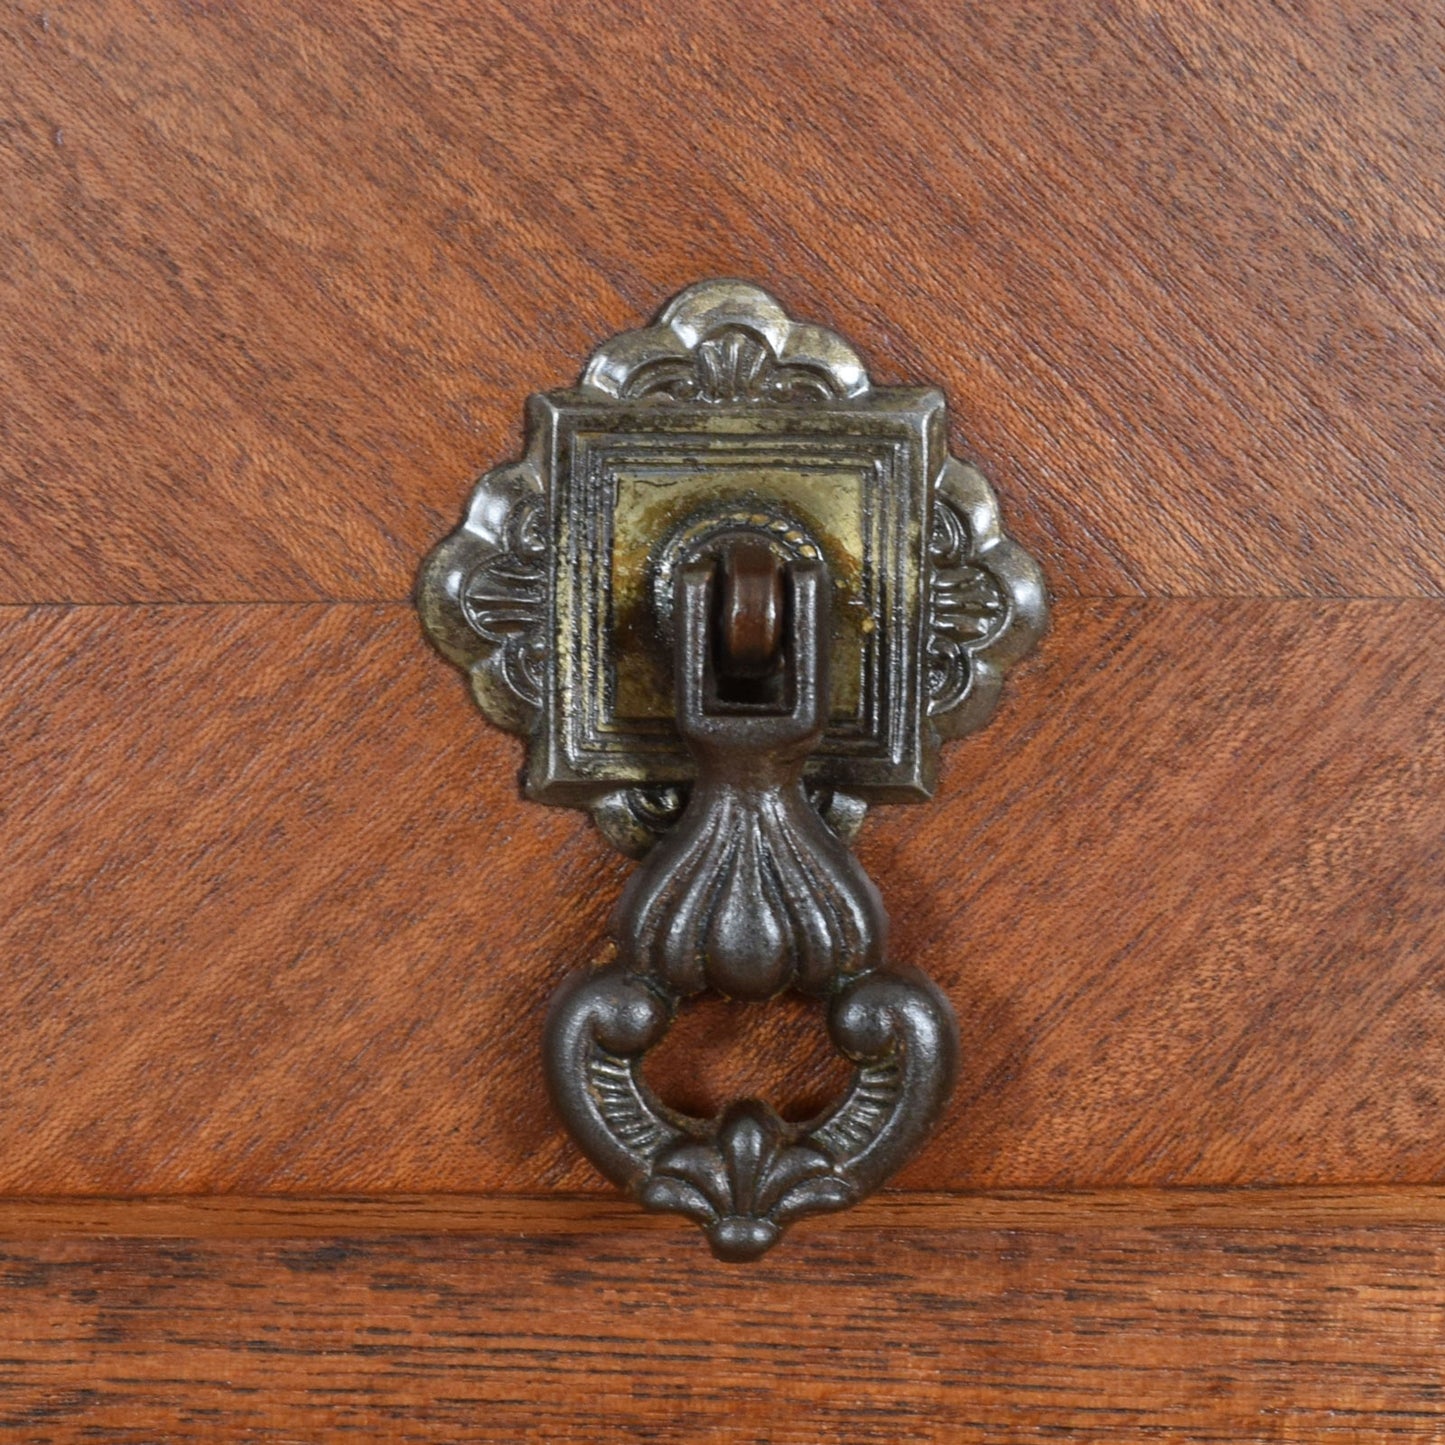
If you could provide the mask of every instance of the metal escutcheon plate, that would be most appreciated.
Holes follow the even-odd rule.
[[[1037,564],[1002,532],[995,500],[981,473],[947,454],[945,399],[932,387],[875,388],[855,351],[832,331],[791,321],[770,294],[743,282],[720,279],[689,287],[649,327],[611,339],[592,356],[579,387],[531,397],[528,455],[481,478],[462,524],[423,563],[416,597],[428,634],[464,670],[487,717],[530,741],[525,790],[533,800],[586,808],[612,843],[642,861],[613,913],[611,959],[563,984],[554,1001],[544,1040],[548,1086],[561,1116],[595,1165],[647,1206],[695,1218],[721,1259],[758,1257],[796,1217],[845,1208],[882,1183],[921,1145],[947,1101],[957,1069],[958,1031],[949,1003],[925,976],[890,960],[883,902],[848,846],[869,804],[926,800],[935,784],[939,742],[983,726],[994,709],[1005,669],[1029,650],[1046,625],[1046,594]],[[704,1120],[668,1108],[643,1081],[642,1062],[685,1001],[705,991],[762,1000],[792,989],[823,1002],[833,1043],[856,1067],[845,1095],[816,1119],[793,1125],[756,1099]]]

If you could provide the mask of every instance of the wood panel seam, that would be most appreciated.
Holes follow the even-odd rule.
[[[410,608],[415,604],[411,597],[230,599],[145,599],[97,602],[43,599],[0,602],[0,614],[20,615],[41,610],[68,611],[113,611],[264,608]],[[1445,595],[1428,594],[1168,593],[1051,593],[1051,601],[1072,604],[1105,603],[1143,603],[1214,604],[1220,602],[1326,604],[1363,603],[1391,605],[1420,603],[1438,605],[1445,603]]]
[[[656,1232],[683,1228],[672,1218],[643,1214],[619,1196],[599,1193],[381,1194],[377,1195],[184,1195],[132,1197],[19,1197],[0,1200],[0,1239],[71,1237],[160,1238],[491,1234],[502,1235]],[[826,1223],[828,1229],[1087,1231],[1148,1228],[1276,1230],[1336,1229],[1343,1225],[1388,1224],[1445,1228],[1445,1186],[1244,1186],[1224,1188],[1124,1188],[1079,1191],[1015,1190],[976,1192],[887,1191]]]

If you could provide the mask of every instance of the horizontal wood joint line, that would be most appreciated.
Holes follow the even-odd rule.
[[[0,612],[22,614],[35,611],[136,612],[194,610],[224,611],[246,608],[269,609],[411,609],[416,605],[410,596],[380,595],[360,597],[327,596],[172,598],[161,596],[106,599],[102,600],[47,597],[0,599]],[[1054,604],[1122,603],[1183,604],[1243,603],[1286,603],[1316,605],[1348,603],[1422,603],[1438,605],[1445,602],[1445,594],[1426,590],[1393,592],[1157,591],[1080,592],[1058,591],[1050,593]]]
[[[628,1202],[609,1195],[397,1194],[369,1197],[244,1196],[210,1195],[122,1198],[76,1197],[0,1199],[0,1238],[83,1237],[263,1237],[470,1234],[589,1234],[677,1228],[676,1220],[646,1214]],[[813,1222],[813,1227],[860,1229],[1088,1231],[1149,1228],[1305,1229],[1392,1224],[1445,1226],[1445,1186],[1349,1186],[1132,1189],[1085,1191],[1011,1191],[971,1194],[887,1192],[848,1212]]]

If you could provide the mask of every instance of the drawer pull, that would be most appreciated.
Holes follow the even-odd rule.
[[[847,1207],[881,1184],[921,1145],[947,1101],[957,1071],[958,1031],[949,1002],[923,973],[890,963],[884,905],[849,845],[870,802],[925,800],[933,788],[939,742],[987,722],[1006,666],[1030,649],[1047,619],[1043,580],[1033,559],[1001,533],[995,500],[980,473],[946,455],[944,397],[933,388],[873,388],[858,355],[833,332],[792,322],[768,293],[738,281],[707,281],[682,292],[651,327],[614,338],[595,353],[578,388],[532,397],[528,456],[484,476],[461,526],[426,559],[417,603],[436,646],[468,672],[484,713],[530,740],[526,790],[533,799],[587,808],[610,841],[641,861],[612,914],[610,958],[562,983],[545,1027],[545,1074],[557,1110],[594,1165],[650,1208],[693,1217],[721,1259],[757,1258],[795,1218]],[[844,1096],[815,1119],[793,1124],[752,1098],[704,1120],[667,1107],[643,1080],[642,1063],[685,1002],[704,992],[765,1000],[789,989],[825,1003],[831,1041],[855,1066]]]

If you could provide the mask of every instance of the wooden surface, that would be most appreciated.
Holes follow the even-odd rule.
[[[1438,6],[849,3],[358,5],[62,3],[0,15],[0,997],[0,1437],[22,1441],[557,1439],[817,1440],[1112,1439],[1347,1441],[1445,1436],[1442,1318],[1445,589],[1443,13]],[[551,983],[591,958],[625,870],[579,817],[519,801],[517,743],[486,730],[405,604],[420,554],[455,523],[470,477],[520,448],[522,397],[573,378],[591,346],[707,274],[747,275],[858,343],[879,381],[935,380],[951,399],[955,449],[980,461],[1058,598],[1054,631],[984,736],[950,749],[939,800],[870,819],[860,849],[895,914],[895,953],[930,969],[960,1009],[965,1073],[942,1132],[901,1183],[937,1194],[808,1230],[751,1273],[712,1266],[690,1233],[615,1212],[578,1158],[542,1102],[535,1037]],[[703,1007],[680,1023],[654,1075],[668,1097],[701,1108],[750,1087],[804,1109],[836,1081],[807,1012]],[[1086,1200],[996,1191],[1090,1189]]]
[[[0,334],[7,448],[22,497],[0,539],[0,599],[57,600],[403,598],[421,553],[455,523],[466,477],[518,447],[524,394],[572,380],[591,347],[701,276],[741,274],[774,286],[794,311],[856,339],[881,379],[935,380],[954,403],[957,437],[999,483],[1012,525],[1061,593],[1439,595],[1445,583],[1445,515],[1419,491],[1445,462],[1441,347],[1445,20],[1439,7],[1310,5],[1307,17],[1241,0],[1219,5],[777,3],[765,0],[683,14],[666,0],[613,9],[589,3],[143,5],[123,2],[9,9],[0,54],[5,103]]]
[[[208,1194],[148,1197],[33,1197],[0,1199],[0,1240],[12,1242],[68,1238],[229,1240],[389,1238],[396,1236],[609,1236],[631,1240],[645,1251],[659,1246],[658,1235],[690,1237],[691,1225],[674,1215],[645,1213],[620,1196],[550,1191],[538,1194],[404,1194],[328,1196]],[[1297,1228],[1313,1232],[1381,1227],[1409,1232],[1445,1228],[1445,1185],[1417,1186],[1278,1186],[1067,1191],[1014,1190],[971,1193],[882,1191],[847,1212],[795,1225],[791,1239],[814,1233],[886,1232],[943,1233],[983,1230],[1024,1230],[1034,1233],[1166,1228],[1277,1232]]]
[[[405,605],[42,609],[0,620],[0,673],[13,680],[3,721],[14,827],[3,880],[11,1033],[1,1062],[0,1183],[10,1193],[477,1191],[599,1185],[553,1120],[537,1079],[540,1020],[554,982],[599,953],[608,909],[627,870],[580,815],[523,803],[514,790],[520,745],[479,722],[458,679],[429,654]],[[880,810],[860,846],[895,915],[894,954],[928,968],[956,1002],[965,1040],[963,1079],[939,1136],[903,1179],[915,1188],[1434,1181],[1445,1155],[1439,776],[1445,760],[1445,609],[1431,602],[1173,601],[1062,602],[1052,636],[985,735],[952,750],[942,796],[929,806]],[[803,1009],[711,1008],[684,1019],[657,1079],[677,1102],[715,1106],[749,1088],[800,1105],[830,1089],[829,1052],[819,1022]]]
[[[447,1235],[348,1234],[346,1238],[55,1238],[0,1246],[8,1309],[0,1318],[0,1419],[13,1438],[36,1442],[240,1439],[273,1442],[650,1440],[676,1442],[954,1442],[962,1440],[1438,1441],[1445,1363],[1445,1224],[1407,1220],[1365,1199],[1355,1217],[1328,1223],[1235,1203],[1204,1226],[1183,1221],[1143,1190],[1128,1208],[1074,1199],[1072,1221],[1022,1212],[1012,1221],[931,1216],[925,1229],[897,1221],[887,1200],[851,1219],[800,1227],[784,1249],[746,1270],[700,1258],[691,1232],[674,1223],[624,1231],[573,1217],[566,1228],[504,1229]]]

